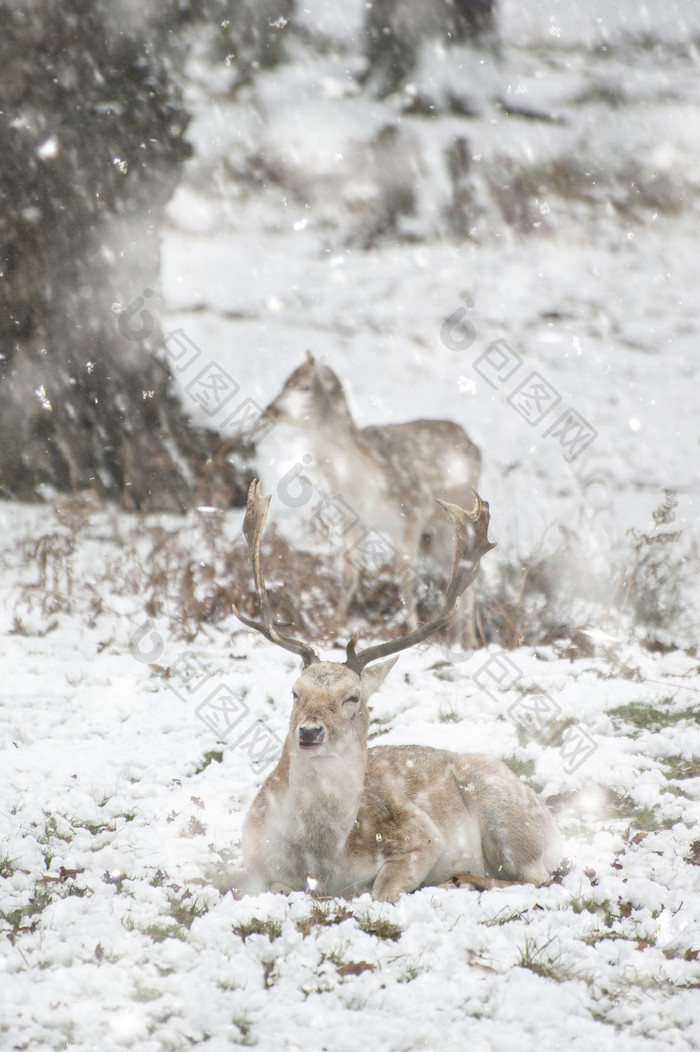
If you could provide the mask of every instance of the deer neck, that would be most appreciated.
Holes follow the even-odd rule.
[[[359,429],[352,418],[348,407],[344,404],[338,412],[330,412],[326,414],[320,414],[309,428],[309,433],[318,455],[322,456],[325,448],[338,446],[343,447],[349,443],[356,444],[360,433]]]
[[[384,486],[384,477],[375,452],[347,410],[317,419],[307,431],[312,453],[321,471],[327,478],[331,486],[361,513],[366,497],[366,491],[382,493]]]
[[[306,849],[319,858],[336,858],[354,826],[363,789],[367,762],[367,743],[344,742],[342,751],[326,756],[318,756],[300,753],[296,747],[288,742],[286,747],[289,751],[289,786],[285,809],[296,838],[303,838]]]

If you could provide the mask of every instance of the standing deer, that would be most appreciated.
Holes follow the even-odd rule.
[[[472,492],[478,485],[481,462],[480,452],[460,426],[449,421],[423,419],[405,423],[359,428],[352,418],[340,380],[332,369],[307,354],[307,360],[287,378],[280,393],[264,411],[267,419],[302,428],[319,469],[336,497],[342,497],[366,527],[372,527],[395,544],[399,554],[401,598],[409,612],[409,627],[416,626],[414,586],[418,559],[428,556],[447,577],[452,553],[450,533],[436,507],[435,498],[460,505],[470,502]],[[459,628],[459,637],[454,640],[471,648],[476,645],[473,589],[459,599],[453,621]],[[346,620],[360,575],[356,563],[346,557],[343,562],[342,594],[338,607],[338,620]]]
[[[447,623],[457,599],[478,574],[480,559],[494,546],[488,539],[489,509],[477,495],[473,512],[440,501],[451,522],[456,540],[450,579],[437,615],[404,638],[356,650],[358,633],[350,639],[345,663],[321,661],[310,645],[281,633],[273,620],[262,570],[260,544],[270,498],[262,498],[258,480],[251,484],[243,530],[249,548],[261,619],[257,622],[233,609],[242,622],[303,659],[303,670],[293,689],[293,709],[281,759],[258,793],[243,824],[242,845],[247,873],[256,890],[290,891],[310,889],[333,895],[371,884],[373,899],[391,901],[421,886],[439,884],[468,872],[472,877],[542,884],[561,860],[561,836],[545,804],[501,762],[479,753],[460,754],[418,745],[368,748],[369,698],[387,676],[397,658],[375,665],[377,660],[413,646],[432,635]]]

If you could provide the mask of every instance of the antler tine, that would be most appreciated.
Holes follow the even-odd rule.
[[[235,604],[232,604],[234,614],[246,626],[259,632],[272,642],[302,657],[305,667],[320,660],[313,648],[299,640],[281,634],[274,625],[262,569],[260,552],[262,535],[270,503],[271,496],[263,497],[261,493],[261,482],[255,478],[251,483],[248,491],[246,511],[243,526],[243,532],[249,551],[255,584],[262,620],[258,623],[240,613]]]
[[[475,507],[471,512],[453,504],[438,500],[450,519],[455,533],[455,552],[449,581],[437,615],[430,621],[401,639],[375,645],[357,653],[355,647],[358,636],[356,632],[347,645],[347,666],[359,673],[368,664],[378,659],[410,648],[426,639],[447,625],[459,598],[478,575],[481,558],[497,545],[488,540],[489,504],[481,499],[476,491],[472,490],[475,497]],[[473,542],[468,538],[468,523],[474,533]]]
[[[457,505],[437,500],[450,519],[455,533],[455,553],[450,577],[441,608],[442,613],[447,616],[452,612],[458,600],[468,587],[478,576],[481,558],[497,545],[489,541],[487,536],[490,519],[488,503],[482,500],[476,490],[472,489],[475,500],[474,509],[470,512]],[[468,521],[472,526],[475,538],[470,542],[468,536]]]

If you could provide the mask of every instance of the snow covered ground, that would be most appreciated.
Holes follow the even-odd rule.
[[[550,801],[565,836],[569,869],[544,888],[421,890],[393,905],[234,894],[242,819],[285,734],[296,661],[227,619],[195,630],[178,622],[177,596],[159,612],[149,606],[157,558],[167,578],[169,543],[153,548],[154,530],[173,531],[186,550],[207,552],[207,513],[143,524],[102,510],[80,525],[47,509],[0,505],[0,650],[3,660],[0,783],[0,1049],[177,1050],[251,1044],[263,1049],[527,1049],[680,1050],[700,1047],[700,669],[698,341],[698,108],[696,4],[677,2],[658,14],[632,3],[606,6],[503,4],[504,57],[473,86],[473,117],[440,110],[463,56],[425,54],[413,87],[436,100],[439,118],[405,113],[405,99],[369,100],[353,88],[361,7],[316,1],[304,5],[306,22],[338,42],[326,52],[295,41],[293,63],[270,70],[232,98],[201,58],[192,63],[195,158],[171,208],[162,261],[167,331],[179,330],[240,387],[228,404],[206,421],[220,426],[246,397],[264,406],[309,348],[340,374],[359,424],[444,415],[463,424],[484,452],[481,490],[490,503],[496,551],[484,562],[484,581],[495,583],[498,567],[526,562],[547,530],[568,539],[572,604],[581,602],[589,647],[558,640],[504,652],[498,641],[470,656],[434,644],[405,654],[373,703],[373,742],[426,744],[502,757]],[[635,560],[629,531],[683,531],[664,547],[676,601],[660,619],[602,618],[620,572]],[[303,439],[278,428],[259,446],[258,463],[277,523],[298,545],[309,546],[313,500],[294,509],[279,500],[278,485],[306,454]],[[387,123],[399,126],[407,157],[420,174],[415,212],[384,232],[378,225],[388,190],[372,161],[372,139]],[[456,237],[445,151],[457,136],[467,138],[472,155],[470,236]],[[525,420],[516,390],[534,371],[561,399],[546,418]],[[593,439],[579,454],[547,430],[569,408],[579,413]],[[222,739],[207,699],[233,692],[241,719]],[[527,99],[543,120],[507,115],[498,99]],[[505,339],[513,376],[503,382],[489,346]],[[665,493],[675,521],[663,528],[651,518]],[[547,718],[527,725],[533,698],[545,699]],[[232,512],[223,527],[230,542],[239,534],[241,512]],[[184,403],[196,412],[186,371],[179,379]],[[461,307],[460,328],[444,327]],[[494,683],[506,668],[508,690]]]
[[[92,627],[80,613],[61,614],[58,625],[45,636],[9,634],[10,617],[3,622],[4,687],[2,788],[3,1048],[223,1048],[240,1042],[266,1048],[356,1048],[360,1039],[382,1049],[402,1049],[538,1047],[679,1049],[699,1047],[700,911],[698,904],[700,745],[697,660],[676,651],[660,659],[634,646],[616,649],[616,659],[562,660],[550,649],[479,652],[459,666],[446,663],[437,647],[406,655],[373,704],[374,740],[486,751],[516,764],[556,807],[572,868],[547,888],[520,887],[487,891],[424,889],[390,906],[361,899],[316,903],[303,894],[238,898],[228,889],[241,862],[238,841],[243,815],[285,732],[295,659],[230,626],[201,633],[192,645],[167,636],[165,624],[155,624],[160,669],[145,663],[153,640],[135,644],[123,599],[106,597],[108,607]],[[533,689],[546,694],[585,736],[578,757],[558,744],[541,745],[517,729]],[[248,710],[224,743],[204,722],[201,703],[221,688],[234,690]],[[500,696],[488,661],[509,661],[522,679]],[[188,694],[177,675],[184,659],[198,666]],[[257,721],[267,731],[262,746],[245,733]]]
[[[262,719],[267,745],[284,736],[295,659],[229,627],[200,634],[192,646],[162,635],[161,665],[177,669],[188,652],[204,671],[190,693],[129,653],[133,630],[125,619],[104,613],[91,628],[79,614],[61,616],[59,625],[46,636],[8,635],[9,617],[3,625],[4,684],[2,790],[3,1048],[218,1049],[241,1043],[266,1048],[356,1048],[361,1041],[381,1049],[535,1048],[684,1049],[699,1045],[700,913],[698,890],[700,787],[697,660],[676,652],[659,659],[633,647],[617,651],[619,665],[600,658],[570,662],[544,648],[489,655],[512,663],[522,677],[514,688],[499,697],[483,651],[459,666],[445,663],[437,647],[406,655],[373,704],[374,740],[486,751],[514,763],[555,805],[572,868],[552,886],[475,891],[424,889],[390,906],[361,899],[317,903],[303,894],[238,898],[228,889],[241,862],[238,841],[243,816],[276,748],[257,765],[248,725]],[[518,732],[517,717],[533,689],[544,691],[585,734],[583,753],[572,761],[558,745],[541,745]],[[201,702],[221,688],[234,690],[249,710],[224,744],[196,713]]]

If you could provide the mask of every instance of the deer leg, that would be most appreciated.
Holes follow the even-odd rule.
[[[561,860],[562,850],[561,836],[549,812],[534,796],[531,807],[525,813],[518,808],[504,808],[498,816],[489,811],[482,822],[482,849],[489,873],[497,878],[540,885],[546,881]]]
[[[453,620],[446,630],[447,638],[450,645],[465,650],[474,650],[477,645],[475,610],[475,596],[474,587],[470,586],[456,604]]]
[[[416,850],[396,858],[389,859],[384,863],[375,879],[372,890],[372,898],[377,901],[395,902],[401,893],[410,893],[419,887],[432,868],[437,856],[437,852],[426,853],[420,850]]]
[[[466,648],[474,649],[478,646],[476,624],[476,597],[475,586],[471,585],[465,592],[462,597],[461,602],[464,612],[464,629],[463,642]]]
[[[339,624],[344,624],[347,622],[350,610],[357,588],[359,581],[359,571],[344,552],[341,581],[341,594],[338,601],[336,611],[336,619]]]
[[[411,520],[404,520],[404,528],[399,565],[399,595],[406,614],[405,622],[409,632],[414,631],[418,626],[417,594],[416,589],[418,578],[417,568],[420,555],[423,537],[422,532]]]
[[[420,886],[433,868],[443,849],[443,839],[438,829],[428,815],[414,815],[396,816],[397,842],[402,845],[401,853],[392,855],[384,862],[375,878],[372,890],[372,899],[380,901],[395,902],[400,894],[412,892]]]
[[[417,607],[415,591],[416,579],[415,562],[406,556],[401,559],[399,586],[399,593],[401,601],[406,612],[406,624],[409,631],[413,631],[418,626]]]
[[[457,651],[471,651],[477,647],[477,639],[475,613],[475,594],[473,585],[470,585],[456,603],[451,621],[445,630],[445,639],[449,647]],[[424,531],[421,541],[421,551],[429,556],[438,574],[448,572],[449,537],[443,523],[435,521],[428,530]]]
[[[529,786],[520,781],[502,762],[480,754],[465,754],[455,762],[454,777],[470,822],[477,821],[481,844],[481,852],[487,877],[538,885],[546,881],[561,861],[563,850],[561,835],[548,808]]]

